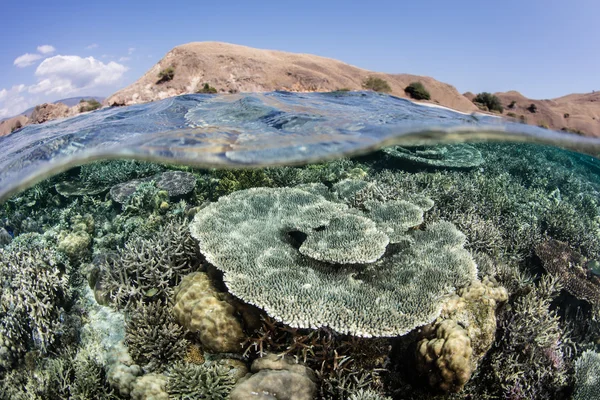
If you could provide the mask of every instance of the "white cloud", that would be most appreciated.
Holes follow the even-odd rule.
[[[107,86],[116,83],[129,68],[112,61],[106,64],[92,57],[83,58],[78,56],[61,56],[59,55],[45,59],[37,68],[35,74],[40,80],[37,85],[33,85],[28,89],[32,93],[51,93],[70,94],[82,89],[89,89],[101,86]]]
[[[41,45],[37,47],[38,52],[39,52],[42,54],[50,54],[55,52],[56,50],[53,46],[49,45]]]
[[[59,55],[47,58],[40,63],[35,72],[37,83],[30,85],[16,85],[9,89],[0,89],[0,118],[10,117],[32,106],[46,102],[54,101],[62,97],[82,95],[90,95],[90,93],[97,93],[100,89],[114,88],[128,68],[123,65],[113,61],[104,63],[92,57],[68,56]]]
[[[136,49],[137,48],[131,47],[128,49],[128,54],[131,55]]]
[[[92,44],[91,44],[87,46],[86,45],[86,49],[92,49],[100,47],[97,45],[99,44],[94,43]]]
[[[32,103],[32,99],[25,98],[24,93],[25,85],[16,85],[9,89],[4,89],[0,90],[0,118],[12,117],[32,106],[36,104]]]
[[[42,56],[38,54],[36,54],[26,53],[16,58],[13,63],[16,66],[21,68],[29,66],[33,64],[38,60],[42,58]]]
[[[120,57],[118,61],[123,62],[125,62],[131,60],[131,57]]]

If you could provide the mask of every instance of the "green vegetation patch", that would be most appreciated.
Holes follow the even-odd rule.
[[[175,70],[174,67],[169,67],[160,71],[158,75],[158,80],[156,83],[158,84],[170,81],[174,78],[175,74]]]
[[[368,77],[363,83],[363,88],[365,89],[372,90],[377,92],[381,92],[388,93],[392,90],[388,82],[383,79],[375,77]]]
[[[88,100],[82,99],[80,102],[79,112],[86,112],[95,110],[101,108],[101,103],[94,99],[90,99]]]
[[[405,88],[405,92],[413,99],[420,100],[430,100],[431,97],[429,93],[421,82],[412,82]]]
[[[203,87],[200,89],[196,91],[196,93],[209,94],[215,94],[217,93],[217,89],[211,86],[207,83],[204,83]]]
[[[499,98],[491,93],[485,92],[481,92],[473,99],[473,103],[477,104],[478,103],[484,105],[490,111],[495,111],[503,114],[503,108]]]

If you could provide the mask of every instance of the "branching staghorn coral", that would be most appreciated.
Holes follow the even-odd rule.
[[[315,330],[292,328],[276,321],[269,317],[263,317],[261,326],[245,343],[246,349],[244,355],[252,358],[257,357],[264,357],[267,353],[272,353],[288,356],[314,370],[318,377],[319,392],[323,398],[344,399],[359,388],[374,388],[382,386],[378,374],[384,370],[383,366],[390,349],[390,340],[385,338],[362,338],[353,336],[341,335],[327,328],[322,328]]]
[[[229,373],[229,369],[220,365],[192,364],[177,362],[169,367],[167,371],[168,378],[166,388],[170,399],[179,400],[211,399],[218,400],[225,400],[235,385],[235,377]]]
[[[154,302],[148,303],[139,300],[129,308],[126,320],[126,333],[125,344],[129,347],[129,352],[135,362],[147,371],[162,371],[171,363],[183,359],[189,342],[184,337],[184,329],[179,325],[175,323],[171,310],[166,301],[159,300]]]
[[[101,288],[107,292],[116,306],[126,306],[133,300],[144,298],[168,298],[172,292],[172,288],[179,283],[182,277],[196,269],[200,259],[197,244],[190,235],[186,225],[179,219],[175,219],[165,225],[157,232],[155,237],[148,239],[137,237],[130,239],[116,257],[108,257],[101,269]]]
[[[500,339],[491,355],[491,367],[494,372],[496,380],[500,383],[504,396],[522,396],[519,398],[552,399],[557,398],[557,393],[565,391],[570,382],[569,371],[572,355],[574,351],[568,335],[563,329],[555,312],[550,309],[550,304],[561,288],[560,283],[554,278],[545,274],[538,284],[528,293],[516,299],[511,313],[507,313],[501,327]]]
[[[327,201],[322,197],[297,189],[272,189],[258,188],[234,193],[200,210],[190,228],[207,260],[225,273],[224,280],[231,292],[242,299],[263,309],[270,315],[293,327],[308,328],[327,326],[339,332],[363,336],[391,336],[404,334],[416,327],[431,322],[439,314],[444,297],[475,279],[476,267],[471,255],[463,248],[465,237],[452,224],[443,222],[433,224],[424,231],[413,230],[406,233],[406,239],[392,247],[381,260],[370,264],[332,264],[303,254],[298,242],[304,234],[308,238],[326,226],[332,228],[331,221],[350,212],[345,205]],[[347,251],[344,246],[339,246],[339,252]],[[362,233],[357,232],[357,241]]]
[[[67,350],[56,357],[48,358],[39,358],[39,354],[34,355],[21,366],[10,371],[0,380],[0,400],[62,399],[83,400],[95,399],[102,400],[118,400],[107,384],[105,372],[103,366],[96,362],[91,355],[84,350],[75,353],[71,350]]]
[[[23,234],[4,249],[0,250],[0,366],[6,367],[26,350],[38,349],[45,353],[52,345],[61,331],[63,312],[63,307],[71,300],[71,291],[69,286],[70,268],[67,258],[49,247],[40,234]]]

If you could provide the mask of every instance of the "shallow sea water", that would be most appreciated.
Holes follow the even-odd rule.
[[[285,399],[595,399],[600,397],[600,166],[600,141],[478,115],[468,115],[367,92],[312,94],[274,93],[223,96],[187,95],[143,105],[107,109],[22,129],[0,140],[0,399]]]

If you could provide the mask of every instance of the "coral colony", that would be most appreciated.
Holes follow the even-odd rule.
[[[341,399],[364,400],[405,399],[598,399],[600,395],[600,283],[598,269],[600,250],[600,178],[573,154],[555,148],[521,144],[459,144],[387,148],[367,156],[299,167],[227,170],[206,170],[134,161],[101,161],[70,169],[6,200],[0,215],[0,399]]]

